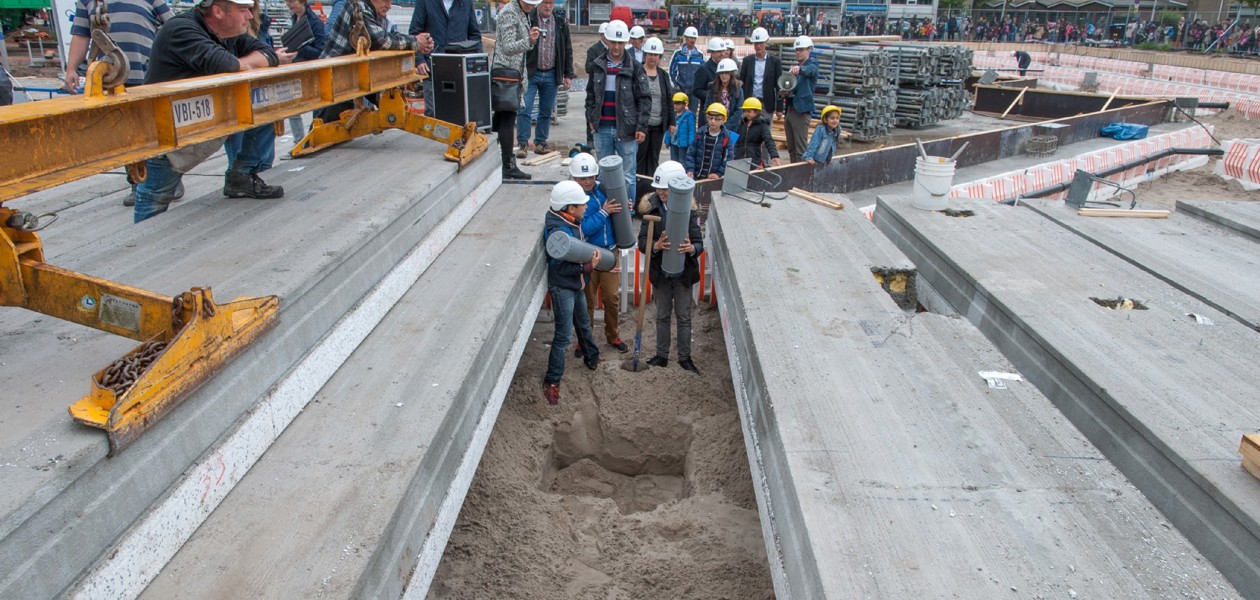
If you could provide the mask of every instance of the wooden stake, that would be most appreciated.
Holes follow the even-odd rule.
[[[1023,87],[1015,99],[1002,114],[999,118],[1004,119],[1009,113],[1022,99],[1024,95],[1029,88]]]
[[[1152,218],[1161,219],[1169,217],[1171,211],[1165,210],[1136,210],[1114,209],[1082,208],[1078,210],[1078,215],[1089,217],[1111,217],[1134,218]]]
[[[1118,86],[1112,93],[1102,108],[1100,112],[1107,110],[1110,105],[1118,93],[1120,89]]]

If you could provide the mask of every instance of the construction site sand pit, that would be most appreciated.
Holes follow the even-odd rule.
[[[609,599],[656,598],[687,599],[760,599],[774,596],[717,310],[703,304],[694,309],[693,357],[702,376],[679,369],[673,355],[668,366],[635,373],[620,368],[625,356],[602,343],[602,322],[595,325],[603,360],[596,370],[587,370],[569,350],[559,406],[548,406],[540,393],[554,325],[542,322],[535,326],[429,592],[429,598]],[[649,306],[643,341],[643,361],[654,355],[654,306]],[[634,320],[622,317],[622,335],[632,344]]]
[[[1246,191],[1239,182],[1224,179],[1214,172],[1219,159],[1212,159],[1209,164],[1198,168],[1170,173],[1152,181],[1142,183],[1134,188],[1141,208],[1175,210],[1177,200],[1260,200],[1260,191]],[[1213,127],[1215,138],[1222,141],[1236,139],[1260,139],[1260,120],[1249,120],[1236,110],[1231,109],[1198,120]]]

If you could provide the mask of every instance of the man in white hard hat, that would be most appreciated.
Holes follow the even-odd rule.
[[[688,93],[693,89],[695,71],[703,66],[705,59],[703,53],[696,46],[699,31],[694,27],[687,27],[683,34],[683,44],[673,55],[670,62],[669,73],[674,89]]]
[[[643,48],[645,41],[645,31],[643,27],[636,25],[630,28],[629,35],[629,46],[627,49],[633,59],[641,64],[644,62],[644,55]]]
[[[580,153],[574,156],[570,164],[570,177],[581,186],[588,199],[586,211],[581,224],[582,232],[587,242],[599,248],[604,252],[617,253],[615,234],[613,228],[612,216],[620,212],[622,208],[618,201],[609,198],[597,180],[599,168],[594,157],[586,153]],[[613,272],[595,272],[590,275],[584,288],[587,312],[593,325],[595,308],[602,298],[604,309],[604,330],[607,343],[621,353],[628,352],[628,346],[620,339],[619,326],[620,305],[619,300],[619,273]]]
[[[586,55],[585,69],[588,73],[591,63],[598,57],[606,53],[608,48],[605,36],[606,31],[609,23],[604,23],[599,26],[598,31],[599,35],[596,41],[588,49]]]
[[[726,57],[727,50],[724,40],[718,37],[710,37],[706,44],[709,55],[708,60],[696,71],[692,87],[686,90],[690,93],[692,100],[690,108],[693,112],[703,105],[707,96],[709,88],[716,77],[718,65],[722,59]]]
[[[577,262],[547,256],[547,282],[555,324],[555,330],[550,350],[547,370],[543,382],[543,394],[549,405],[557,405],[561,396],[559,385],[564,373],[566,353],[571,340],[571,335],[576,327],[578,346],[586,366],[594,371],[600,360],[600,351],[594,340],[583,291],[585,280],[592,273],[600,257],[600,251],[595,249],[589,261]],[[550,209],[546,214],[542,241],[545,254],[547,239],[558,231],[579,240],[585,240],[580,227],[587,209],[587,196],[579,184],[573,181],[561,181],[553,187],[550,198]]]
[[[600,157],[618,155],[623,159],[628,191],[633,194],[636,188],[635,175],[638,143],[645,141],[650,108],[650,91],[642,65],[634,61],[624,49],[629,37],[628,28],[621,20],[610,21],[605,33],[607,52],[592,62],[588,71],[588,83],[585,106],[587,130],[593,134],[596,151]]]
[[[757,27],[751,34],[749,40],[753,45],[754,53],[743,58],[738,76],[743,85],[744,98],[756,98],[761,101],[764,112],[776,119],[782,118],[782,101],[779,96],[778,79],[782,73],[781,61],[777,56],[769,54],[767,44],[770,36],[765,28]]]
[[[785,129],[787,148],[791,162],[800,162],[808,143],[809,129],[814,108],[814,100],[813,95],[819,71],[818,60],[811,55],[813,46],[812,38],[802,35],[795,39],[793,46],[797,63],[788,70],[789,74],[796,76],[797,82],[792,91],[782,93],[785,97]]]

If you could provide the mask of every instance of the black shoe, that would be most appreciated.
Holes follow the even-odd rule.
[[[681,368],[699,375],[700,373],[698,369],[692,360],[688,358],[689,359],[681,359],[677,362]]]
[[[589,362],[583,361],[586,367],[591,370],[596,370],[598,366],[601,361],[601,359],[597,356],[593,362]]]
[[[619,337],[610,341],[609,340],[609,344],[620,353],[624,353],[628,352],[628,347]]]
[[[528,173],[521,171],[517,166],[514,155],[504,159],[502,170],[502,178],[505,180],[531,180],[532,176]]]
[[[584,357],[584,353],[583,350],[580,345],[579,345],[575,347],[574,354],[575,357],[580,358]]]
[[[283,197],[284,191],[281,186],[271,186],[267,184],[255,173],[244,173],[232,171],[226,174],[223,195],[230,198],[241,198],[246,197],[258,199],[275,199]]]
[[[668,359],[664,357],[658,356],[654,356],[646,361],[648,365],[656,367],[666,367],[668,364]]]

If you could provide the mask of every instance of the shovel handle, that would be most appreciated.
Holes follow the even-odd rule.
[[[647,277],[650,273],[651,257],[652,256],[651,245],[653,241],[654,227],[656,223],[661,221],[661,217],[654,215],[646,215],[642,217],[648,224],[647,235],[648,251],[644,253],[646,254],[645,264],[642,275]],[[647,288],[647,281],[643,281],[640,286],[639,309],[637,328],[640,333],[642,332],[645,316],[645,308]]]

